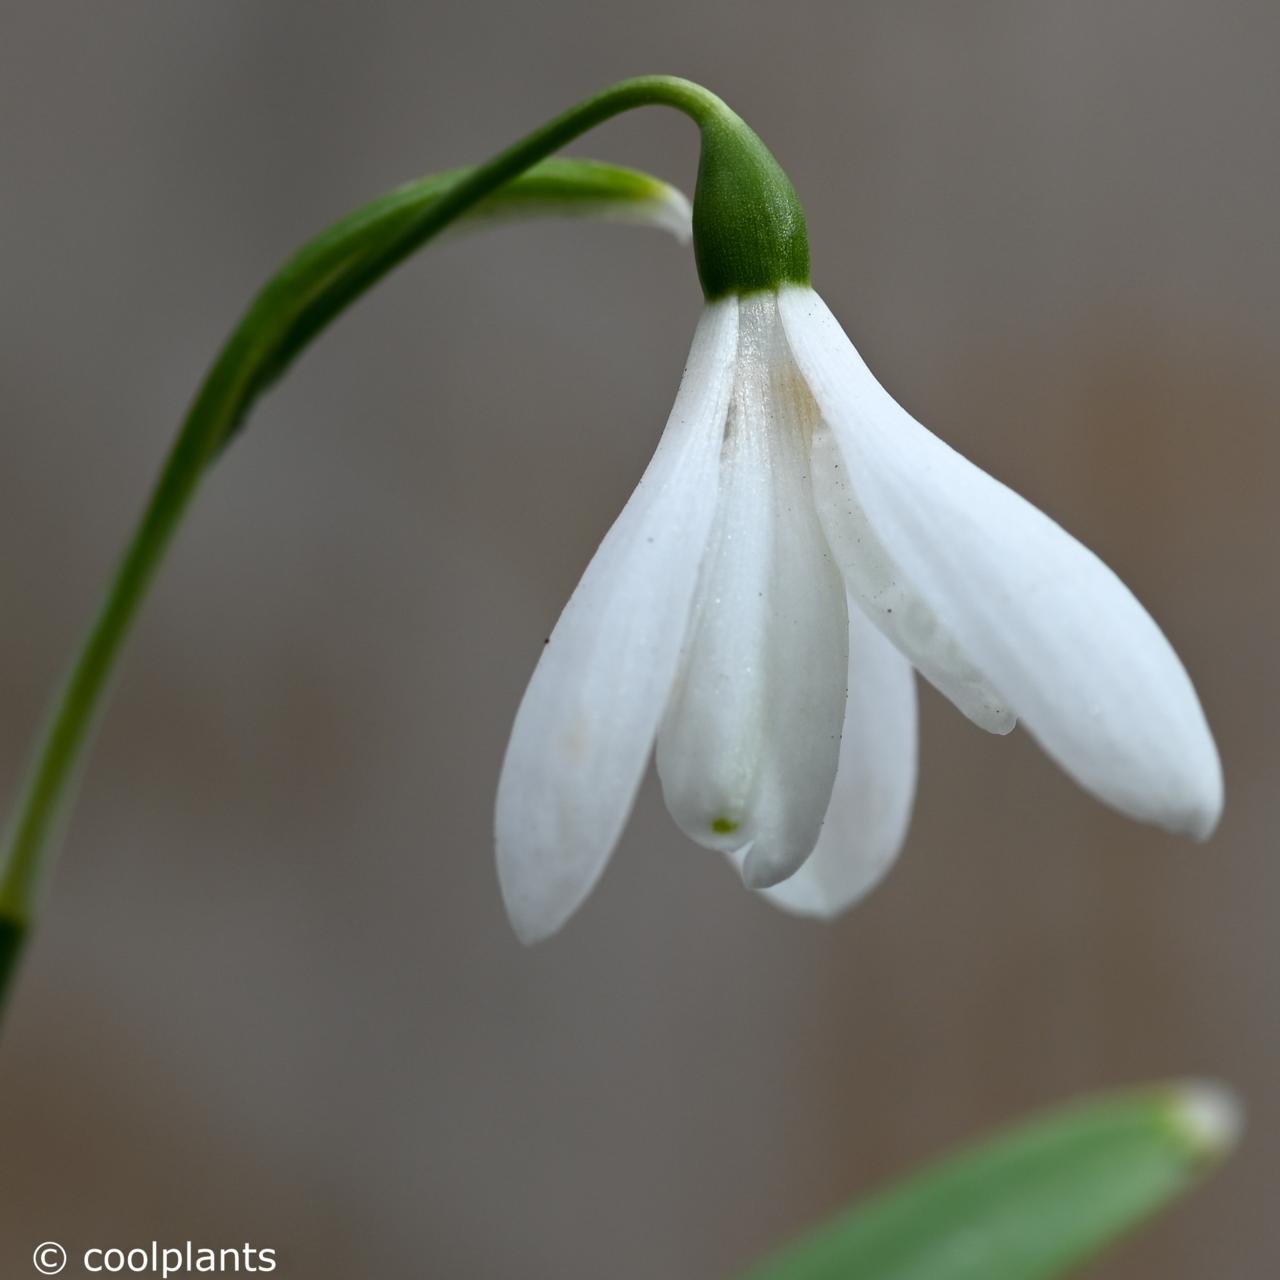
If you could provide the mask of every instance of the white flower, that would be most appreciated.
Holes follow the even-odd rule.
[[[595,555],[549,639],[518,712],[499,784],[496,821],[498,868],[507,909],[519,937],[530,942],[553,934],[591,891],[622,832],[653,748],[668,808],[693,841],[734,856],[746,882],[790,910],[827,917],[852,904],[877,881],[897,854],[908,824],[916,773],[915,667],[978,726],[1005,734],[1019,717],[1048,754],[1083,787],[1122,813],[1203,839],[1214,829],[1223,799],[1216,749],[1191,683],[1160,629],[1113,573],[1047,516],[956,453],[910,417],[877,383],[823,302],[810,288],[790,285],[707,305],[666,431],[639,486]]]

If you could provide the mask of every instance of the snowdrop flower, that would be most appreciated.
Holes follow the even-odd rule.
[[[694,842],[733,857],[746,883],[793,912],[830,917],[868,892],[894,859],[907,829],[916,778],[916,670],[983,730],[1008,734],[1018,720],[1078,784],[1123,814],[1204,839],[1218,820],[1223,790],[1215,746],[1190,680],[1158,626],[1110,569],[1044,514],[924,429],[880,386],[808,280],[807,243],[795,195],[757,139],[752,178],[701,169],[694,210],[695,250],[708,299],[667,428],[637,489],[595,555],[544,648],[516,718],[499,785],[496,822],[499,880],[516,933],[531,942],[554,933],[592,890],[620,836],[652,753],[670,813]],[[746,181],[768,188],[737,225]],[[774,240],[759,230],[772,217]]]

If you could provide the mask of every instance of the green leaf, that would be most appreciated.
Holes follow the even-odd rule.
[[[296,357],[346,306],[363,292],[390,247],[400,242],[429,208],[473,178],[480,166],[469,166],[428,175],[373,200],[305,244],[260,293],[240,329],[253,334],[258,350],[249,357],[254,372],[243,393],[243,407],[238,411],[220,448],[234,433],[252,400],[278,379]],[[692,219],[689,201],[679,190],[647,173],[591,160],[551,156],[536,163],[467,208],[451,222],[450,233],[532,218],[565,217],[649,225],[670,231],[683,242],[690,240]]]
[[[692,212],[687,196],[671,185],[642,171],[585,159],[554,157],[546,159],[479,202],[458,220],[461,227],[480,221],[509,220],[548,216],[624,222],[659,227],[687,242],[691,238]],[[436,180],[450,186],[474,170],[461,169],[436,176]],[[412,200],[417,184],[412,184],[396,195]]]
[[[750,1273],[744,1280],[1041,1280],[1066,1275],[1194,1184],[1231,1149],[1239,1127],[1238,1107],[1230,1095],[1215,1085],[1193,1083],[1149,1088],[1066,1106],[970,1148],[835,1219]]]

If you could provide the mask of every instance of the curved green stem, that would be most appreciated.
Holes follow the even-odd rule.
[[[710,123],[737,120],[717,97],[693,82],[655,75],[621,82],[573,107],[481,165],[443,182],[386,196],[331,227],[299,251],[259,293],[209,371],[185,419],[89,634],[53,707],[0,852],[0,1001],[37,905],[41,885],[48,873],[59,820],[124,638],[208,464],[237,431],[255,401],[336,316],[408,256],[480,202],[582,133],[614,116],[643,105],[665,105],[683,112],[704,128]]]

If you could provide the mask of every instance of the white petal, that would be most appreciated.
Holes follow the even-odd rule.
[[[1016,725],[1016,718],[1007,701],[975,665],[878,538],[857,499],[852,494],[837,433],[824,421],[815,433],[812,462],[815,502],[827,537],[851,595],[924,676],[970,720],[988,732],[1007,735]]]
[[[1203,838],[1213,830],[1222,806],[1222,780],[1216,749],[1190,680],[1159,628],[1112,571],[1041,512],[948,447],[903,411],[874,379],[830,312],[812,290],[788,289],[779,303],[795,358],[829,423],[844,467],[845,501],[888,553],[908,594],[920,602],[978,671],[1002,694],[1047,752],[1086,789],[1125,814]]]
[[[743,875],[754,887],[771,884],[793,873],[817,841],[835,775],[845,697],[848,634],[844,591],[814,511],[808,476],[808,444],[818,411],[791,364],[772,295],[756,295],[741,302],[737,369],[723,456],[719,504],[703,568],[682,670],[659,734],[657,760],[668,808],[692,839],[711,848],[736,849],[751,844]]]
[[[855,602],[849,601],[849,693],[835,783],[819,841],[812,854],[792,877],[764,893],[778,906],[799,914],[830,918],[851,907],[875,887],[896,859],[909,826],[917,773],[917,716],[914,671],[894,645],[867,619]]]
[[[582,902],[599,877],[629,815],[676,672],[697,579],[698,566],[715,510],[720,449],[732,382],[737,323],[735,302],[709,305],[698,326],[684,378],[659,446],[637,489],[598,549],[544,648],[518,712],[499,781],[496,817],[498,873],[508,913],[518,935],[528,943],[552,935]]]

